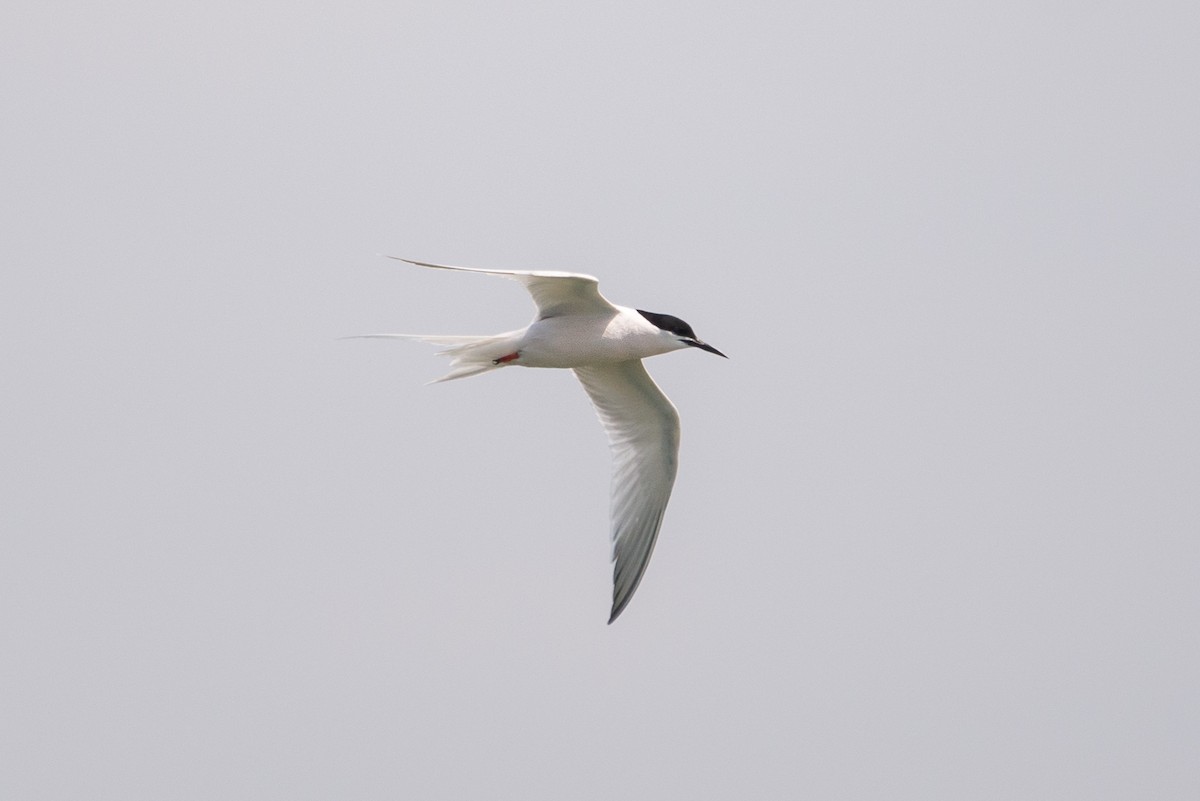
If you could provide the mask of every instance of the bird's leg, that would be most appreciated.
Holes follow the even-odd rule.
[[[515,360],[520,356],[520,352],[517,351],[495,359],[491,362],[495,365],[506,364]]]

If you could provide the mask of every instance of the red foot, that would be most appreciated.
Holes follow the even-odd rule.
[[[498,358],[493,361],[494,364],[504,364],[516,360],[520,355],[519,351]]]

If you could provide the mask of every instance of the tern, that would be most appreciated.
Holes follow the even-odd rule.
[[[659,532],[676,476],[681,423],[676,408],[650,377],[642,362],[644,358],[692,347],[729,358],[697,337],[691,326],[678,317],[614,305],[598,292],[598,279],[590,275],[553,271],[494,270],[433,264],[388,256],[416,266],[505,277],[523,284],[537,307],[534,320],[523,329],[489,336],[440,336],[401,334],[374,334],[367,337],[413,339],[444,347],[440,353],[451,358],[451,372],[432,383],[468,377],[507,367],[562,368],[573,370],[592,402],[608,437],[615,465],[611,488],[611,530],[613,570],[613,598],[609,624],[623,612],[643,578]]]

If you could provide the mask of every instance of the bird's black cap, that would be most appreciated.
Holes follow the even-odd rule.
[[[695,339],[696,335],[690,325],[680,318],[670,315],[650,312],[638,309],[638,312],[656,327],[689,339]]]

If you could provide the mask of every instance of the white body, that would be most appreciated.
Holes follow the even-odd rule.
[[[614,306],[612,311],[598,314],[559,316],[534,320],[527,328],[496,336],[488,353],[494,353],[493,360],[514,352],[519,354],[518,358],[496,366],[518,366],[548,368],[573,368],[588,365],[637,360],[688,347],[651,324],[634,309]]]

